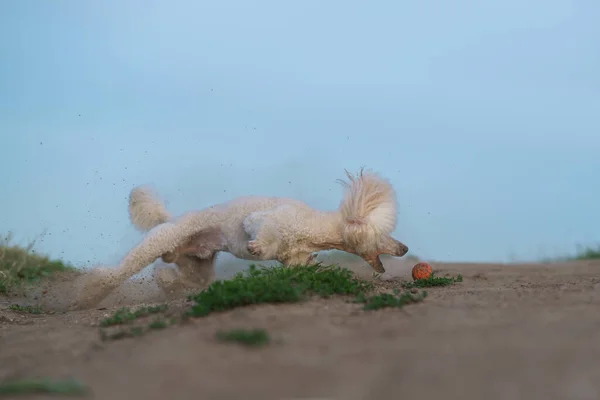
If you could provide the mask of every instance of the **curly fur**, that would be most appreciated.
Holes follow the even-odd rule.
[[[154,192],[148,186],[141,186],[133,189],[130,194],[129,199],[129,214],[132,224],[140,231],[145,232],[156,226],[168,221],[173,217],[166,209],[163,203],[156,197]]]
[[[173,218],[148,187],[138,187],[132,190],[129,202],[129,210],[131,221],[137,229],[147,233],[144,239],[126,255],[118,268],[97,276],[94,282],[89,284],[75,308],[81,308],[95,304],[110,291],[160,257],[166,262],[176,262],[184,280],[194,281],[192,264],[214,269],[214,259],[217,252],[226,251],[241,259],[256,260],[276,260],[287,266],[312,263],[317,251],[336,249],[356,254],[366,260],[376,272],[385,272],[379,256],[384,253],[402,257],[409,250],[406,246],[390,236],[397,224],[397,206],[395,192],[390,183],[377,174],[361,170],[357,175],[346,172],[349,181],[341,181],[346,191],[338,210],[332,211],[315,210],[303,202],[288,198],[248,196]]]

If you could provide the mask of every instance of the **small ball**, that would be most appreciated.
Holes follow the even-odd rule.
[[[427,279],[431,277],[433,273],[432,267],[428,264],[428,263],[422,262],[415,265],[412,270],[412,276],[413,280]]]

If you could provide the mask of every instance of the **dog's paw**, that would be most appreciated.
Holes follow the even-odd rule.
[[[260,245],[256,240],[253,240],[248,242],[247,248],[250,254],[254,255],[252,256],[260,257],[263,253],[262,249]]]
[[[179,276],[178,272],[176,268],[168,268],[155,266],[153,270],[153,277],[155,281],[159,287],[164,288],[172,285],[179,280]]]
[[[307,265],[311,265],[316,264],[316,260],[318,255],[317,253],[312,253],[308,258],[306,263]]]
[[[207,245],[200,245],[196,247],[196,250],[192,255],[201,259],[208,259],[212,256],[214,252],[213,248]]]
[[[180,280],[180,275],[176,268],[171,268],[159,267],[155,266],[153,272],[153,277],[157,285],[162,291],[168,300],[172,300],[175,298],[180,297],[181,293],[182,286]]]
[[[75,285],[79,287],[78,294],[69,308],[72,310],[77,310],[94,308],[118,286],[118,283],[113,272],[107,269],[101,268],[83,274]]]
[[[384,274],[382,273],[381,273],[373,271],[372,274],[373,281],[374,280],[382,280],[381,277]]]

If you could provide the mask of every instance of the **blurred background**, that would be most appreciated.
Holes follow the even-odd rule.
[[[600,54],[598,50],[600,3],[589,1],[530,0],[480,1],[287,1],[89,1],[61,0],[49,2],[27,0],[0,3],[0,229],[13,232],[18,243],[39,238],[35,248],[80,266],[117,262],[140,238],[128,221],[127,198],[133,185],[152,184],[176,214],[249,194],[291,196],[323,209],[337,208],[343,190],[334,180],[363,166],[381,173],[397,187],[400,210],[396,235],[420,258],[443,261],[530,261],[573,253],[577,247],[600,243],[600,117]]]

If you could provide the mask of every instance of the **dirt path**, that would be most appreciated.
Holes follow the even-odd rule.
[[[380,399],[438,399],[477,400],[516,399],[600,400],[600,261],[546,265],[478,265],[434,264],[434,269],[464,276],[464,282],[450,287],[430,289],[426,301],[405,308],[365,312],[357,305],[338,299],[291,305],[250,307],[191,321],[139,337],[107,342],[100,339],[97,322],[113,310],[98,310],[49,315],[21,315],[3,308],[0,312],[0,379],[36,376],[63,378],[74,376],[90,385],[95,399],[195,399],[291,400],[296,399],[375,400]],[[217,329],[258,327],[267,329],[276,342],[261,349],[248,349],[237,345],[220,343],[214,338]]]

